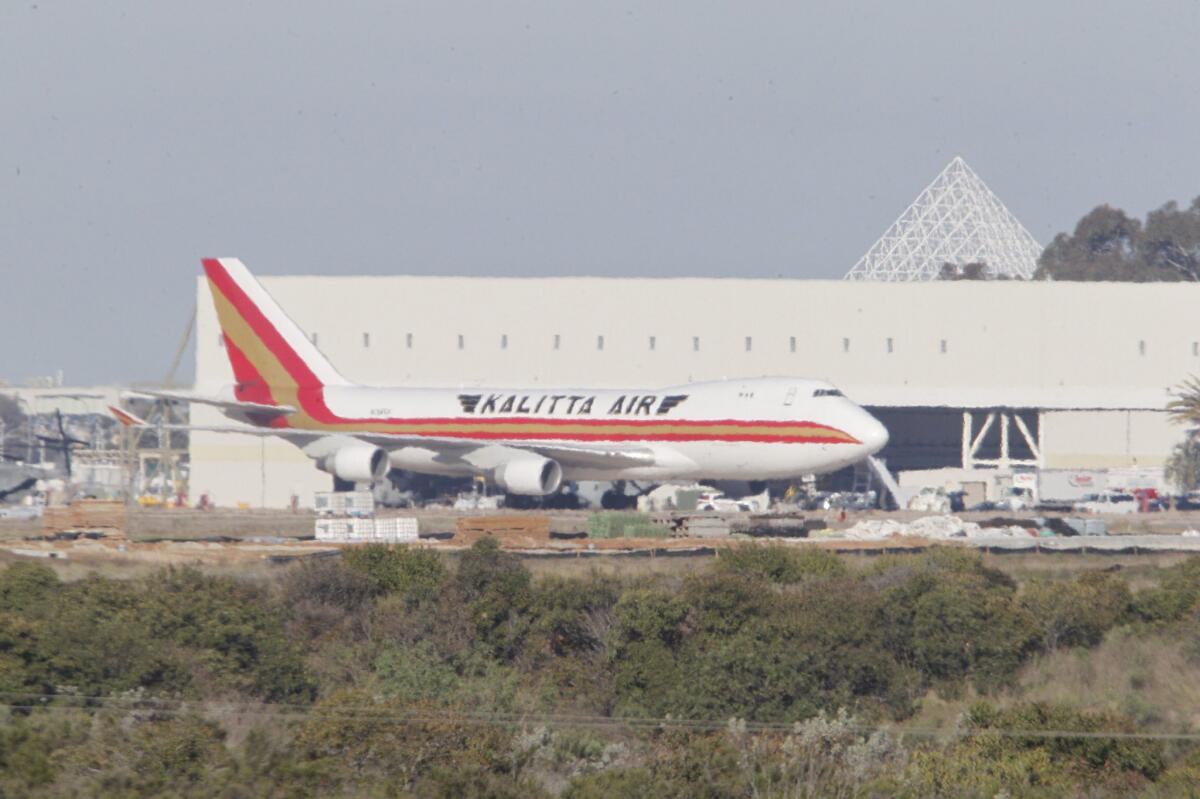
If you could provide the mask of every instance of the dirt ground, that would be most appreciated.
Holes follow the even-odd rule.
[[[71,573],[85,574],[89,569],[133,574],[167,565],[194,565],[221,570],[273,569],[301,558],[333,556],[346,544],[313,541],[314,514],[267,511],[134,510],[125,517],[123,530],[105,529],[79,535],[48,537],[39,520],[0,520],[0,562],[41,557]],[[593,571],[630,573],[687,572],[707,563],[725,547],[745,543],[744,537],[729,538],[563,539],[562,534],[577,535],[588,530],[589,511],[550,512],[550,540],[496,536],[501,545],[523,554],[533,571],[563,573]],[[1085,568],[1152,568],[1184,558],[1179,554],[1118,555],[1050,553],[992,554],[983,557],[1006,571],[1052,576]],[[1200,527],[1200,512],[1172,512],[1109,518],[1110,534],[1144,533],[1173,534]],[[919,550],[935,544],[922,538],[907,537],[876,541],[820,540],[801,544],[835,550],[868,562],[876,554]],[[388,514],[416,516],[424,537],[418,545],[454,553],[465,545],[449,536],[464,513],[421,510]],[[837,514],[803,514],[808,518],[826,518],[826,523],[837,530],[869,518],[911,520],[923,515],[915,512],[855,512],[843,519]],[[726,516],[735,531],[756,526],[755,519],[743,513]],[[996,513],[958,514],[964,519],[982,522],[998,517]],[[1029,518],[1035,514],[1004,514],[1005,519]]]

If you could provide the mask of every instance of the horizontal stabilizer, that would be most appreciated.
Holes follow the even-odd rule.
[[[225,411],[230,412],[270,416],[282,416],[296,413],[296,408],[290,406],[259,403],[228,398],[197,394],[190,392],[159,391],[153,390],[137,389],[131,392],[126,392],[126,396],[142,396],[160,399],[197,403],[213,406]]]
[[[143,419],[132,413],[116,406],[109,405],[108,409],[111,415],[124,427],[137,427],[146,426],[147,422]]]

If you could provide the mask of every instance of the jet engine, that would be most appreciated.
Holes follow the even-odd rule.
[[[390,467],[387,453],[383,449],[365,444],[353,444],[341,447],[325,457],[319,463],[319,467],[324,471],[333,475],[341,480],[351,482],[367,482],[382,479],[387,473]]]
[[[493,479],[501,488],[512,494],[540,496],[555,492],[562,482],[562,468],[555,460],[535,455],[507,461],[496,468],[493,473]]]

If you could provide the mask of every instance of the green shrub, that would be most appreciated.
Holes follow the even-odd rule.
[[[45,564],[29,562],[17,562],[0,571],[0,611],[20,612],[45,601],[61,584],[55,571]]]
[[[1098,644],[1109,630],[1131,618],[1132,596],[1126,581],[1114,575],[1091,570],[1070,581],[1056,581],[1038,580],[1027,585],[1020,596],[1020,604],[1041,629],[1043,642],[1047,649],[1076,646],[1092,647]]]
[[[350,567],[349,559],[323,558],[304,560],[289,568],[282,580],[283,605],[290,609],[309,603],[315,603],[332,606],[348,612],[359,612],[373,597],[384,592],[382,585],[367,569]]]
[[[865,580],[882,590],[877,612],[877,623],[884,632],[885,648],[896,656],[899,662],[916,670],[926,683],[952,690],[969,678],[981,690],[990,690],[1011,682],[1019,666],[1040,647],[1041,637],[1033,617],[1016,602],[1014,582],[1005,575],[983,566],[978,555],[945,548],[936,548],[920,556],[891,559],[876,566]]]
[[[403,545],[370,544],[343,549],[342,557],[348,569],[365,577],[370,583],[377,594],[398,594],[404,597],[411,607],[423,602],[436,600],[447,577],[447,571],[441,555],[428,549],[414,548]]]
[[[467,612],[474,625],[477,637],[495,656],[503,660],[512,660],[520,652],[530,621],[525,614],[531,599],[531,575],[516,556],[502,551],[494,539],[486,538],[479,541],[461,555],[453,583],[467,603]]]
[[[1049,732],[1054,734],[1032,736],[1008,735],[987,739],[990,747],[999,753],[1027,750],[1044,750],[1054,763],[1092,773],[1119,771],[1136,773],[1152,780],[1165,769],[1165,756],[1162,740],[1097,736],[1075,737],[1069,733],[1129,733],[1137,731],[1133,720],[1118,713],[1105,711],[1081,711],[1066,705],[1035,702],[998,709],[987,703],[978,703],[969,710],[966,721],[969,728],[976,730],[991,730]]]
[[[596,576],[589,578],[544,578],[534,584],[529,610],[532,621],[532,633],[538,649],[556,657],[577,656],[591,656],[604,648],[608,631],[615,621],[615,608],[619,595],[619,585],[613,580]]]
[[[1191,557],[1183,562],[1161,570],[1158,586],[1139,591],[1134,598],[1133,611],[1138,618],[1146,622],[1159,623],[1179,621],[1193,612],[1200,601],[1200,557]]]
[[[170,569],[148,579],[138,613],[143,627],[158,641],[167,641],[182,650],[182,659],[193,674],[228,688],[272,701],[291,701],[308,699],[315,691],[304,667],[299,647],[287,637],[282,622],[282,616],[261,589],[225,578],[208,576],[194,569]]]
[[[847,572],[846,564],[836,553],[807,546],[800,548],[778,545],[744,544],[721,551],[716,561],[716,570],[760,577],[776,583],[794,583],[809,579],[826,579],[846,576]]]

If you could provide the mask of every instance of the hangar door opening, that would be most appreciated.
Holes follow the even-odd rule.
[[[892,472],[944,468],[977,468],[1023,466],[1038,466],[1040,462],[1040,415],[1035,409],[898,408],[870,407],[869,411],[885,425],[889,432],[889,443],[878,455]]]

